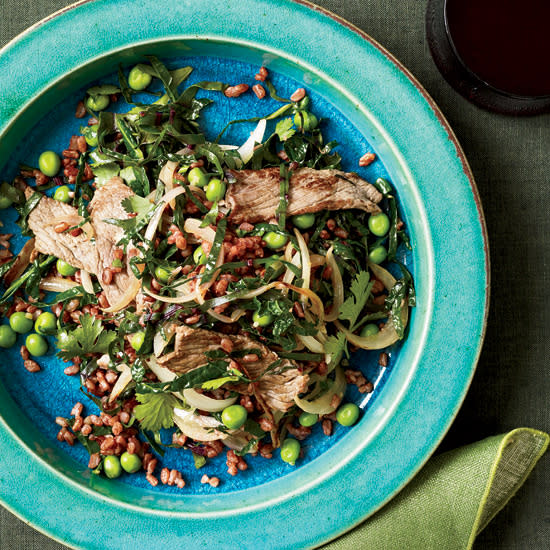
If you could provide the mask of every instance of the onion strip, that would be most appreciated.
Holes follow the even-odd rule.
[[[184,224],[184,231],[192,234],[203,240],[208,242],[213,243],[215,239],[215,232],[212,228],[208,227],[200,227],[202,220],[194,218],[187,218]]]
[[[311,401],[297,396],[294,399],[295,403],[304,411],[309,413],[322,415],[334,412],[342,399],[346,388],[346,380],[343,371],[340,367],[337,367],[335,373],[335,378],[330,389],[320,397]],[[332,404],[335,393],[339,399],[338,398],[336,405]]]
[[[342,276],[339,268],[333,254],[333,246],[331,246],[327,252],[326,259],[326,263],[331,269],[331,277],[334,293],[333,303],[329,313],[326,315],[325,319],[328,323],[334,321],[339,318],[340,308],[344,301],[344,290]]]
[[[57,293],[66,291],[78,286],[80,285],[72,280],[61,277],[52,276],[50,277],[45,277],[40,281],[39,288],[46,291],[51,292],[55,292]]]
[[[126,364],[122,364],[117,366],[117,370],[121,373],[118,378],[113,388],[109,397],[109,403],[115,400],[132,380],[132,376],[130,367]]]
[[[95,294],[93,285],[90,274],[89,272],[83,269],[80,270],[82,285],[85,291],[89,294]]]
[[[298,243],[300,251],[301,258],[302,274],[302,278],[303,282],[302,286],[305,290],[310,288],[311,272],[311,262],[310,257],[309,250],[305,241],[303,237],[296,227],[294,230]],[[302,295],[302,302],[306,302],[306,297]]]
[[[220,427],[220,423],[212,416],[197,415],[184,409],[175,408],[173,418],[175,423],[185,436],[198,441],[211,441],[228,438],[228,434],[219,431],[216,428]]]
[[[196,409],[197,409],[209,412],[216,412],[221,411],[225,408],[237,402],[238,396],[232,397],[231,398],[218,400],[199,393],[195,390],[191,388],[183,389],[183,395],[187,404]]]

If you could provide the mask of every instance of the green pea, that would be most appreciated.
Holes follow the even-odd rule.
[[[307,214],[303,214],[294,216],[291,219],[293,225],[300,229],[308,229],[312,227],[315,223],[315,214],[311,213]]]
[[[15,332],[23,334],[31,331],[33,327],[34,323],[33,319],[31,314],[27,314],[24,312],[15,312],[9,317],[9,322],[10,326]]]
[[[299,424],[305,427],[310,427],[316,424],[318,420],[318,415],[313,413],[303,412],[299,417]]]
[[[84,137],[87,143],[90,147],[96,147],[98,144],[98,124],[94,124],[89,127],[89,130]]]
[[[58,259],[56,263],[56,268],[60,275],[65,276],[72,276],[79,270],[68,263],[61,259]]]
[[[262,237],[268,247],[271,249],[279,249],[286,245],[288,239],[285,235],[271,231],[269,231]]]
[[[370,324],[365,325],[361,331],[360,336],[363,337],[367,337],[376,335],[379,331],[379,329],[377,325],[373,323],[368,323]]]
[[[96,96],[89,96],[86,100],[86,105],[90,110],[95,111],[101,111],[107,108],[110,102],[109,96],[105,95],[98,95]]]
[[[359,417],[360,412],[359,408],[356,404],[352,403],[348,403],[339,407],[336,413],[336,420],[342,425],[347,427],[351,426],[356,423]]]
[[[42,356],[46,354],[48,350],[48,345],[46,339],[42,335],[33,333],[27,336],[25,343],[27,349],[31,355],[36,356]]]
[[[154,273],[157,280],[164,284],[168,282],[171,276],[171,271],[161,266],[157,266]]]
[[[298,129],[306,131],[310,131],[314,129],[318,125],[318,121],[315,115],[307,111],[300,111],[295,114],[294,119],[294,123]]]
[[[128,473],[134,473],[140,470],[142,465],[142,461],[137,454],[132,454],[124,451],[120,458],[120,463],[123,469]]]
[[[267,313],[260,315],[258,311],[254,312],[252,318],[254,325],[262,327],[265,327],[271,324],[273,319],[271,314]]]
[[[194,252],[193,257],[195,264],[199,265],[203,265],[206,264],[207,260],[207,256],[204,251],[201,244],[201,246],[197,247]]]
[[[117,478],[121,475],[122,471],[120,459],[114,455],[109,455],[104,458],[103,465],[103,469],[107,477],[111,479]]]
[[[35,322],[34,328],[37,333],[44,335],[49,334],[49,335],[57,333],[57,318],[53,313],[49,312],[42,312],[38,317]]]
[[[204,187],[208,182],[208,177],[199,167],[195,167],[188,172],[187,176],[189,184],[198,187]]]
[[[292,438],[290,438],[285,440],[281,447],[280,454],[283,461],[290,464],[290,465],[294,465],[296,461],[299,457],[301,448],[299,441]]]
[[[70,189],[67,185],[63,185],[63,186],[58,187],[54,193],[53,198],[58,201],[65,203],[67,203],[71,200],[70,194],[71,190]]]
[[[243,406],[235,404],[225,408],[222,412],[221,417],[223,423],[227,428],[236,430],[242,427],[245,423],[248,415],[247,410]]]
[[[40,171],[47,176],[51,177],[56,176],[60,169],[61,163],[60,157],[56,153],[52,151],[44,151],[39,157],[38,162],[38,166]]]
[[[137,91],[143,90],[149,86],[152,80],[152,76],[140,69],[139,65],[132,68],[129,74],[128,79],[128,85],[133,89]]]
[[[376,236],[381,237],[387,234],[389,230],[390,226],[390,221],[388,217],[385,213],[381,212],[382,213],[373,214],[369,217],[368,226],[371,232]]]
[[[130,344],[135,351],[139,351],[143,345],[145,340],[145,333],[144,331],[140,331],[133,334],[130,339]]]
[[[381,263],[386,259],[387,255],[387,251],[385,247],[380,245],[380,246],[373,248],[369,253],[369,260],[374,263],[376,264],[380,264]]]
[[[6,348],[10,348],[15,344],[17,339],[17,335],[15,331],[8,325],[0,325],[0,347]]]
[[[222,199],[225,195],[226,190],[226,186],[224,182],[217,178],[211,179],[206,188],[206,199],[212,202],[216,202]]]
[[[13,203],[13,202],[11,198],[7,196],[0,196],[0,209],[5,209],[10,207]]]

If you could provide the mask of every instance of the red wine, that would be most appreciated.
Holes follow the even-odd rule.
[[[446,11],[448,30],[454,46],[463,63],[483,81],[497,89],[517,96],[543,96],[550,95],[550,0],[447,0]]]

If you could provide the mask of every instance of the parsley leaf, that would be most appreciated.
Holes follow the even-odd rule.
[[[178,399],[170,393],[148,393],[144,394],[136,393],[136,397],[140,404],[135,407],[133,413],[138,420],[142,429],[156,432],[163,428],[169,428],[174,425],[173,418],[173,409],[179,405]]]
[[[370,276],[368,271],[360,271],[352,282],[351,285],[351,291],[352,295],[345,300],[340,309],[339,319],[350,321],[350,330],[353,331],[358,318],[364,307],[370,295],[373,283],[370,280]]]
[[[346,356],[349,357],[349,354],[347,348],[347,341],[345,336],[343,332],[338,332],[337,335],[333,335],[328,337],[324,345],[324,349],[325,353],[330,355],[331,357],[330,363],[337,362],[339,361],[342,353],[345,352]]]
[[[293,127],[293,122],[291,118],[285,118],[277,123],[275,128],[275,132],[279,137],[280,141],[285,141],[294,135],[296,131]]]
[[[58,357],[69,360],[77,356],[82,357],[88,353],[108,353],[110,344],[117,338],[116,331],[104,330],[101,320],[95,318],[89,314],[80,315],[81,326],[78,327],[71,331],[62,331],[59,335],[57,341],[57,345],[60,350]]]

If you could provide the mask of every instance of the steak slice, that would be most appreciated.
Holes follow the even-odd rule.
[[[336,170],[317,170],[309,168],[301,168],[292,173],[289,187],[287,213],[290,216],[327,210],[360,209],[369,212],[381,212],[377,204],[383,199],[382,194],[372,185],[355,174]],[[280,170],[276,167],[257,170],[228,171],[237,180],[230,185],[225,198],[227,204],[231,209],[230,219],[235,223],[268,221],[275,217],[280,200]]]
[[[83,219],[78,213],[77,209],[60,201],[44,196],[30,213],[28,217],[28,225],[35,236],[35,249],[42,253],[55,256],[67,262],[73,267],[95,273],[98,259],[96,250],[93,240],[84,231],[77,236],[73,236],[67,232],[56,233],[54,227],[62,222],[67,222],[71,227],[79,224]],[[34,194],[34,190],[27,186],[25,193],[27,199]]]
[[[158,358],[158,364],[180,374],[188,372],[207,363],[208,359],[205,352],[221,349],[221,341],[225,338],[231,340],[234,351],[239,351],[255,349],[260,350],[261,355],[257,361],[245,363],[247,375],[254,381],[254,393],[272,410],[286,411],[294,405],[294,398],[308,388],[309,376],[303,373],[289,360],[285,359],[271,372],[266,372],[272,364],[279,359],[278,355],[262,344],[242,335],[226,335],[203,329],[195,329],[185,326],[179,326],[176,330],[174,351]]]
[[[93,272],[97,275],[110,305],[117,303],[128,288],[134,283],[136,279],[132,272],[127,259],[126,263],[121,272],[113,274],[112,282],[106,285],[103,281],[103,274],[106,268],[111,268],[115,259],[114,251],[119,248],[117,244],[124,236],[124,230],[116,225],[102,221],[106,219],[126,219],[130,217],[122,205],[123,200],[134,195],[133,191],[125,184],[121,178],[114,177],[96,191],[92,200],[89,205],[90,215],[96,236],[95,246],[97,253],[97,261]]]

